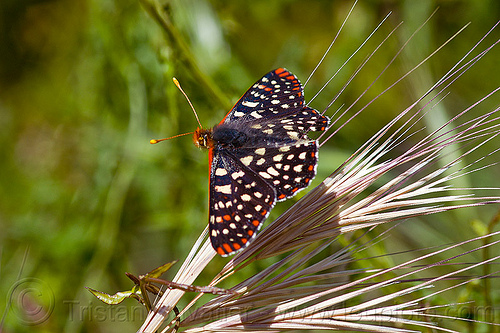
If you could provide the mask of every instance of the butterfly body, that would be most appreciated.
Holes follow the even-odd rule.
[[[193,140],[196,146],[209,149],[210,179],[209,225],[211,242],[216,252],[223,256],[231,254],[245,247],[250,239],[254,237],[276,202],[284,200],[294,195],[301,189],[307,187],[316,174],[318,143],[307,136],[308,131],[324,131],[330,120],[315,110],[304,105],[303,90],[297,78],[285,69],[279,68],[268,73],[252,86],[240,99],[222,121],[211,129],[198,128],[194,133]]]

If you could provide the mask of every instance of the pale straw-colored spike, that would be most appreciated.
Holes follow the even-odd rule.
[[[358,297],[372,290],[379,290],[414,274],[422,272],[435,265],[427,265],[368,286],[347,293],[345,290],[358,285],[362,286],[366,282],[377,277],[412,265],[424,260],[447,252],[469,243],[481,241],[487,237],[498,236],[500,232],[479,237],[456,244],[447,247],[394,266],[349,283],[338,286],[333,286],[321,292],[317,292],[307,296],[289,294],[290,300],[279,305],[271,303],[267,308],[272,308],[274,312],[269,312],[264,308],[246,311],[251,305],[245,303],[245,296],[241,296],[239,304],[221,304],[220,307],[230,306],[235,310],[240,307],[244,313],[225,316],[223,312],[218,311],[221,318],[203,327],[203,330],[189,329],[185,332],[220,331],[251,331],[252,324],[259,325],[267,323],[275,325],[280,324],[291,329],[293,323],[306,325],[318,329],[329,325],[333,328],[339,329],[349,327],[351,321],[368,328],[373,329],[373,324],[360,324],[358,319],[363,318],[363,322],[388,323],[414,324],[421,327],[427,327],[424,321],[411,321],[397,316],[402,315],[412,315],[418,318],[426,318],[425,308],[407,309],[428,298],[450,289],[449,287],[421,297],[408,302],[394,305],[376,307],[384,303],[390,302],[397,297],[415,292],[427,288],[432,288],[435,283],[460,275],[475,268],[498,260],[500,255],[474,264],[470,264],[446,274],[421,282],[417,285],[408,287],[347,308],[343,307],[333,310],[328,310],[333,306],[337,306],[352,298]],[[499,244],[500,240],[476,247],[476,251]],[[338,295],[319,302],[314,301],[330,294]],[[393,327],[380,326],[381,332],[392,331]],[[310,302],[314,302],[312,305],[300,308]],[[450,331],[444,328],[435,327],[440,330]],[[190,316],[196,318],[196,312]],[[185,323],[190,323],[188,316]],[[453,255],[449,260],[456,259]],[[460,286],[465,281],[454,286]],[[442,261],[438,264],[442,264],[446,261]],[[245,317],[245,323],[241,319]],[[213,310],[218,308],[212,306]]]

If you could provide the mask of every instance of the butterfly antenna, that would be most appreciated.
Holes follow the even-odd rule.
[[[190,133],[186,133],[180,134],[166,138],[160,139],[154,139],[150,140],[150,143],[153,144],[159,143],[159,142],[168,140],[183,136],[192,134],[195,132],[188,132]]]
[[[174,83],[177,87],[182,93],[185,97],[189,104],[192,109],[198,123],[200,128],[204,127],[202,126],[196,111],[190,100],[187,95],[182,88],[178,80],[174,77],[172,79]]]

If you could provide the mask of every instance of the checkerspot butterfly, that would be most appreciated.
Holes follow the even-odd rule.
[[[303,88],[296,76],[283,68],[278,68],[265,75],[244,94],[220,123],[211,129],[197,128],[193,137],[195,145],[209,150],[210,179],[209,220],[210,237],[213,247],[222,256],[232,254],[246,246],[256,233],[277,201],[281,201],[293,196],[301,189],[307,187],[315,175],[318,155],[318,143],[307,136],[308,131],[324,131],[330,120],[315,110],[304,105]]]
[[[297,77],[284,68],[278,68],[265,75],[244,94],[219,124],[210,129],[205,129],[201,125],[193,133],[193,140],[195,145],[209,150],[210,183],[209,190],[209,224],[211,244],[218,254],[225,256],[232,254],[245,247],[255,235],[277,201],[282,201],[293,196],[300,190],[308,186],[315,175],[318,156],[318,142],[308,137],[308,131],[324,131],[329,123],[329,119],[310,107],[304,105],[303,88]],[[173,80],[182,92],[187,97],[176,79]],[[178,136],[160,140],[150,140],[155,143]]]

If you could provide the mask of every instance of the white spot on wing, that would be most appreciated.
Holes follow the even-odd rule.
[[[258,119],[262,118],[262,114],[261,116],[257,111],[252,111],[254,112],[250,113],[251,116],[257,119]]]
[[[244,195],[241,195],[241,199],[244,201],[248,201],[247,202],[251,200],[251,199],[250,195],[246,194],[242,194]]]
[[[279,174],[279,172],[272,167],[269,167],[267,170],[268,173],[274,176],[278,176]]]
[[[259,155],[264,155],[266,151],[265,148],[259,148],[255,150],[255,153]]]
[[[258,104],[259,106],[259,102],[253,102],[247,101],[243,101],[242,104],[243,106],[252,107],[252,108],[257,106]]]
[[[217,185],[213,188],[218,192],[226,194],[230,194],[232,193],[231,189],[231,185]]]
[[[261,171],[260,173],[259,171],[259,175],[260,175],[264,178],[268,179],[272,178],[272,176],[265,172]]]
[[[236,180],[236,179],[241,177],[244,176],[245,173],[242,171],[238,171],[240,172],[235,172],[231,174],[231,177]]]
[[[282,154],[277,154],[279,155],[275,155],[273,158],[273,161],[278,162],[282,160],[283,156]]]
[[[217,168],[215,172],[215,175],[219,176],[223,176],[227,175],[227,170],[226,170],[223,168]]]
[[[241,162],[246,166],[247,166],[252,162],[253,158],[253,156],[249,156],[251,155],[244,157],[240,159]]]

